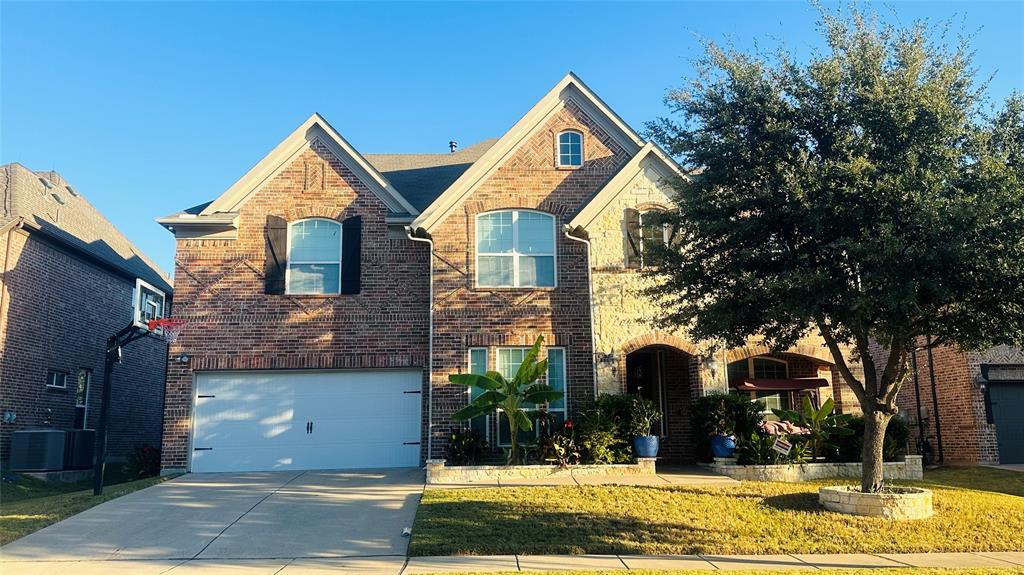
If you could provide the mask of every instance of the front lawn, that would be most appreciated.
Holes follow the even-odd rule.
[[[1024,570],[1011,567],[1006,569],[995,568],[952,569],[924,568],[872,569],[868,571],[861,569],[829,569],[813,571],[818,575],[975,575],[1007,575],[1020,573]],[[709,570],[629,570],[630,575],[707,575]],[[730,575],[805,575],[809,572],[805,570],[776,571],[760,569],[762,570],[729,570]],[[623,571],[575,571],[547,572],[546,575],[622,575]],[[516,575],[520,572],[490,572],[487,575]],[[485,575],[482,573],[461,573],[458,575]]]
[[[410,551],[411,556],[503,554],[724,554],[1009,551],[1024,549],[1024,497],[987,491],[996,488],[1021,494],[1019,478],[1008,471],[978,468],[929,472],[924,482],[900,482],[934,489],[936,516],[926,520],[897,522],[826,512],[817,503],[817,487],[852,482],[840,480],[799,484],[747,482],[731,487],[626,487],[590,486],[459,489],[429,489],[425,492],[414,525]]]
[[[17,481],[3,481],[0,487],[0,545],[8,543],[101,503],[164,481],[168,477],[156,477],[132,481],[128,481],[116,470],[112,470],[105,475],[105,486],[103,494],[98,497],[93,497],[91,482],[67,483],[41,481],[21,476]]]

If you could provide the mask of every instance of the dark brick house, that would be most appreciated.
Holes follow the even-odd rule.
[[[34,172],[15,162],[2,167],[3,204],[0,213],[0,414],[0,458],[6,462],[12,431],[42,426],[72,429],[93,429],[99,419],[106,339],[129,324],[133,317],[134,291],[138,278],[171,295],[169,278],[56,172]],[[148,337],[124,349],[123,363],[116,367],[112,383],[114,392],[109,431],[108,454],[114,459],[123,458],[135,445],[160,445],[167,347],[166,343]]]
[[[635,292],[640,285],[638,241],[656,241],[642,225],[643,212],[671,207],[668,179],[680,175],[678,166],[628,126],[576,76],[568,74],[500,138],[442,154],[360,154],[319,115],[313,115],[216,200],[157,220],[174,233],[177,241],[175,315],[190,322],[170,353],[192,359],[168,364],[163,469],[203,471],[408,466],[443,455],[452,413],[470,400],[470,390],[448,384],[448,375],[468,370],[514,372],[537,335],[545,338],[543,354],[549,360],[548,383],[567,392],[564,401],[549,406],[557,417],[568,417],[599,392],[638,392],[655,399],[665,413],[665,452],[678,461],[693,460],[688,415],[689,397],[767,377],[778,379],[773,397],[782,402],[801,393],[833,394],[831,359],[819,341],[811,338],[783,354],[772,354],[756,342],[711,358],[701,355],[705,342],[690,342],[685,334],[655,331],[648,320],[659,311]],[[494,445],[508,441],[494,416],[474,422]]]

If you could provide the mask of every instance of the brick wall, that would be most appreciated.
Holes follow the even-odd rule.
[[[586,246],[564,237],[561,230],[574,214],[628,159],[626,153],[590,117],[570,101],[541,127],[468,197],[430,231],[434,240],[435,322],[432,380],[434,388],[434,452],[440,457],[444,451],[444,433],[451,425],[451,414],[466,403],[465,389],[448,385],[447,375],[466,370],[468,347],[529,346],[538,335],[544,335],[546,345],[566,347],[568,408],[570,415],[585,401],[593,397],[593,350],[591,338]],[[475,287],[475,215],[500,208],[529,208],[556,215],[557,287],[552,289],[496,289]],[[576,129],[584,134],[585,164],[576,170],[556,169],[554,155],[556,134],[565,129]]]
[[[428,253],[424,244],[388,237],[385,205],[320,142],[314,142],[250,197],[242,206],[237,240],[181,239],[177,240],[175,314],[190,321],[183,335],[171,348],[172,358],[186,352],[192,359],[188,364],[169,363],[165,416],[163,468],[183,468],[187,466],[194,372],[209,370],[334,368],[425,367],[428,345]],[[267,295],[264,288],[266,215],[282,216],[289,222],[314,216],[340,220],[359,214],[362,218],[361,294],[324,296]],[[322,177],[308,178],[310,172]]]
[[[75,374],[81,369],[91,370],[87,426],[94,429],[98,422],[102,385],[105,343],[107,338],[126,326],[131,319],[134,282],[88,262],[37,234],[30,235],[20,230],[11,230],[0,237],[0,266],[3,270],[0,306],[0,412],[12,411],[18,415],[14,424],[0,424],[0,458],[7,459],[11,431],[42,425],[48,420],[54,427],[69,428],[74,424],[76,391]],[[166,345],[157,340],[148,338],[134,342],[124,349],[123,362],[114,369],[112,407],[108,438],[108,454],[114,458],[123,457],[135,446],[144,444],[159,445]],[[46,388],[46,377],[49,369],[69,372],[67,389]]]

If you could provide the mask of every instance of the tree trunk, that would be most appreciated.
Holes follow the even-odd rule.
[[[881,488],[883,480],[884,454],[883,450],[885,431],[892,415],[876,410],[864,411],[864,431],[862,457],[862,491],[866,493],[872,493],[877,491]]]

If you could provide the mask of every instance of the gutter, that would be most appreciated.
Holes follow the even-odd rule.
[[[587,273],[588,299],[590,314],[590,327],[592,350],[591,364],[593,365],[592,373],[593,385],[593,398],[596,399],[598,394],[598,372],[596,358],[595,315],[595,307],[593,293],[593,284],[591,258],[591,244],[589,238],[587,238],[585,230],[581,227],[572,228],[568,225],[564,225],[564,234],[567,239],[584,244],[586,248],[587,260]],[[573,232],[580,233],[583,237],[574,236]]]
[[[428,414],[427,437],[427,449],[426,460],[433,458],[432,444],[433,430],[433,355],[434,321],[433,257],[434,249],[433,240],[423,228],[414,229],[410,226],[405,226],[406,235],[411,241],[427,243],[429,247],[428,261],[429,273],[428,328],[428,351],[427,364],[428,386]]]

